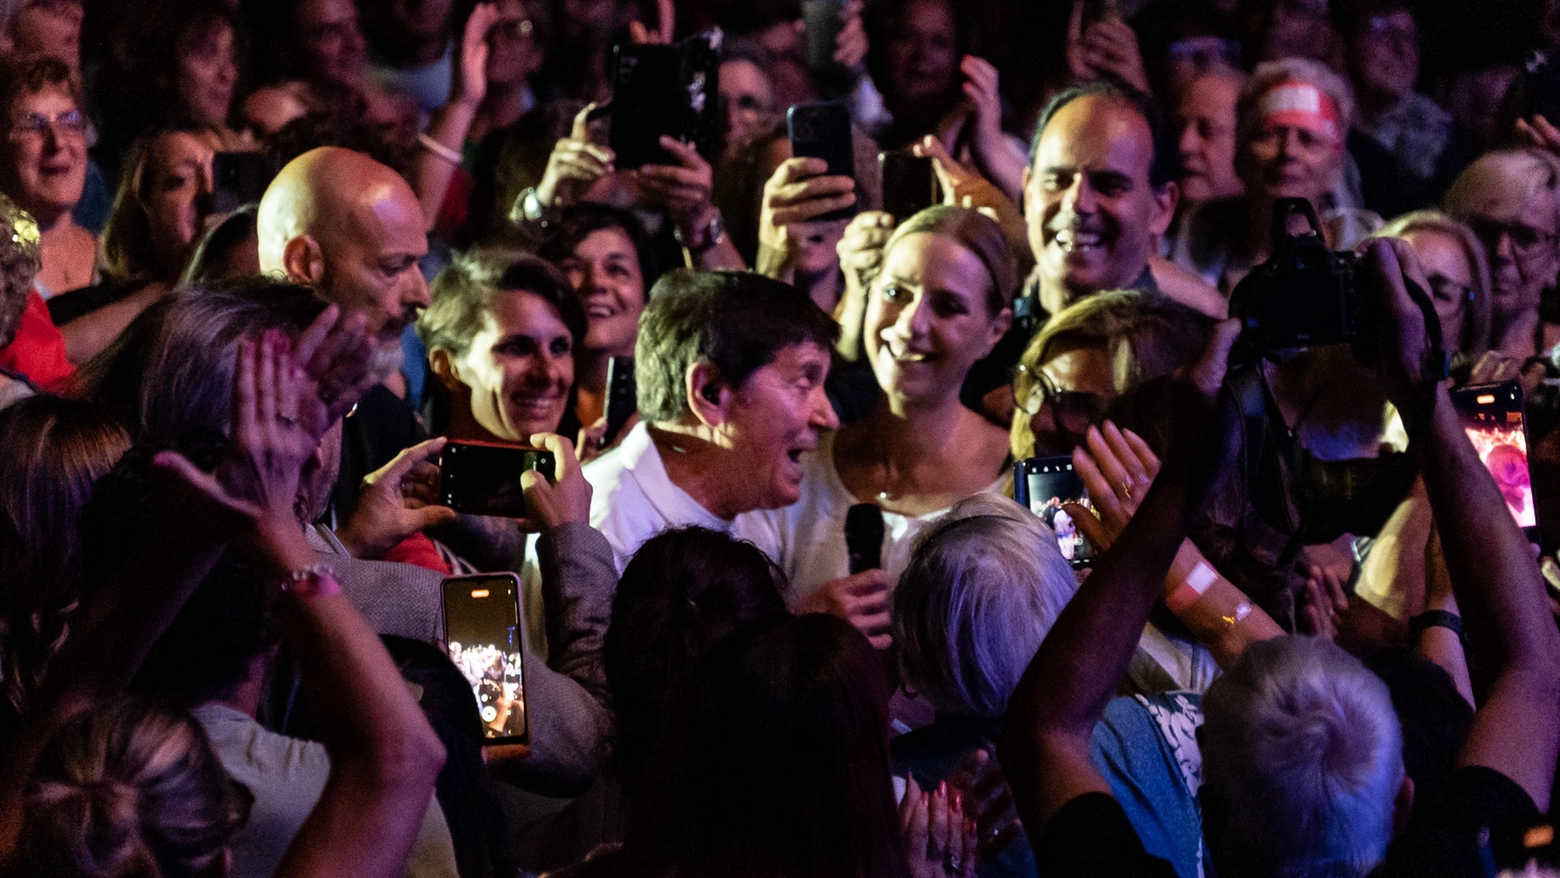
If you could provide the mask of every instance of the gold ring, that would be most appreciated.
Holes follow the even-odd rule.
[[[1131,483],[1125,480],[1122,484],[1122,488],[1125,498],[1128,500],[1132,500]]]

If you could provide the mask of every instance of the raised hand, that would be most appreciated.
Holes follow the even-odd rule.
[[[836,36],[833,60],[843,68],[854,69],[864,61],[869,51],[869,39],[862,20],[863,3],[859,0],[850,0],[840,11],[840,17],[844,24]]]
[[[487,67],[490,51],[487,39],[498,19],[496,3],[480,3],[474,7],[465,24],[462,35],[460,64],[458,80],[453,84],[451,97],[455,102],[472,107],[480,105],[485,98],[487,83]]]
[[[383,467],[364,478],[356,507],[348,521],[336,535],[353,556],[360,558],[378,559],[400,542],[413,534],[456,519],[456,513],[447,507],[429,501],[437,496],[438,468],[431,460],[441,452],[447,441],[444,437],[436,437],[402,451]]]
[[[297,417],[304,431],[317,443],[336,421],[344,417],[379,380],[372,363],[374,344],[366,331],[367,317],[360,312],[342,321],[339,307],[333,304],[326,308],[309,326],[293,347],[291,355],[293,361],[301,366],[312,383],[311,393],[300,393]]]
[[[675,8],[673,0],[657,0],[657,26],[655,30],[651,30],[643,23],[636,20],[629,23],[629,33],[630,41],[635,44],[655,44],[666,45],[671,43],[675,27]]]
[[[566,187],[570,187],[567,194],[572,196],[575,189],[581,188],[614,171],[615,153],[608,147],[591,143],[589,137],[589,114],[597,108],[593,102],[581,109],[574,119],[570,135],[558,141],[549,157],[543,177],[535,189],[537,198],[545,207],[557,204]]]
[[[850,221],[836,247],[841,267],[845,274],[848,288],[852,285],[864,291],[881,268],[884,248],[896,225],[896,218],[884,211],[868,211],[859,214]]]
[[[789,280],[784,275],[793,270],[795,262],[801,255],[801,240],[806,236],[799,227],[828,213],[856,204],[855,181],[849,176],[827,174],[827,162],[818,158],[791,158],[782,163],[765,183],[762,200],[758,236],[760,248],[756,270],[768,276]]]
[[[1109,549],[1134,514],[1160,468],[1160,461],[1144,440],[1129,430],[1124,432],[1109,420],[1100,427],[1090,427],[1086,435],[1086,443],[1073,451],[1074,468],[1084,483],[1098,518],[1076,502],[1063,505],[1076,525],[1099,551]]]
[[[1135,32],[1127,23],[1116,16],[1083,25],[1083,0],[1074,0],[1069,26],[1069,35],[1066,52],[1069,69],[1074,78],[1080,80],[1094,80],[1109,76],[1146,93],[1149,88]]]

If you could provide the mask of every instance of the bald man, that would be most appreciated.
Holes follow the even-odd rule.
[[[263,194],[257,215],[260,269],[314,289],[323,298],[340,306],[345,315],[365,314],[368,331],[378,339],[374,365],[381,378],[399,380],[402,332],[429,303],[428,289],[417,262],[429,250],[420,207],[413,190],[398,173],[361,153],[336,147],[321,147],[300,155],[285,166]],[[355,413],[344,422],[340,471],[332,495],[332,511],[326,518],[344,522],[354,508],[362,478],[388,463],[397,453],[427,438],[411,407],[381,384],[364,396]]]
[[[270,185],[260,203],[257,221],[261,269],[314,288],[322,297],[341,306],[345,314],[367,314],[369,331],[379,339],[377,362],[381,376],[388,377],[399,364],[401,333],[429,303],[428,289],[417,263],[429,250],[417,196],[398,173],[363,154],[338,147],[320,147],[289,161]]]

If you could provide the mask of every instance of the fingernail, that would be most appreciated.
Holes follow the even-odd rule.
[[[948,788],[945,780],[939,783],[938,794],[946,798],[948,794]]]

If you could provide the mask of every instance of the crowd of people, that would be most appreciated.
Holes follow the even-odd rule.
[[[0,454],[0,874],[67,876],[632,876],[636,878],[1000,878],[1043,875],[1305,876],[1557,874],[1552,806],[1560,744],[1560,44],[1557,0],[1085,0],[1040,4],[1014,0],[2,0],[0,11]],[[496,572],[518,577],[517,631],[466,643],[446,632],[447,579]],[[507,493],[521,517],[475,514],[457,495],[451,451],[475,444],[542,451]],[[691,98],[691,128],[615,95],[638,71],[664,69]],[[648,118],[668,125],[640,163],[623,132]],[[798,118],[849,118],[823,151]]]

